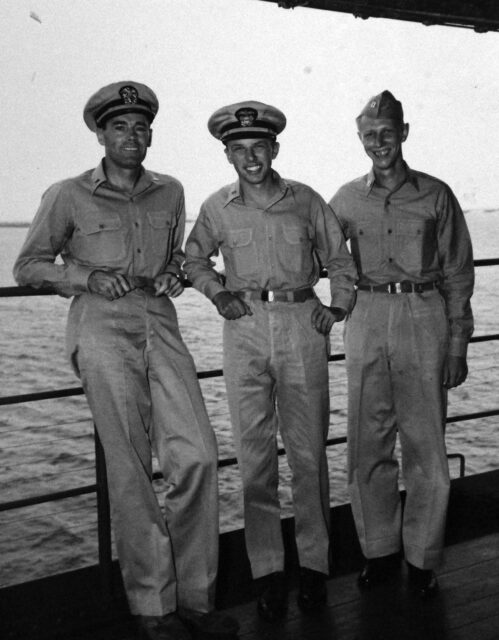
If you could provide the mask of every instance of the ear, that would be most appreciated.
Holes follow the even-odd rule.
[[[404,123],[402,133],[402,141],[405,142],[409,134],[409,123]]]
[[[224,152],[229,163],[232,165],[233,163],[230,151],[228,147],[226,146],[225,145]]]
[[[151,147],[153,135],[153,130],[151,129],[149,129],[149,136],[148,147]]]
[[[100,145],[105,146],[104,133],[104,129],[99,127],[96,130],[96,134],[98,141]]]
[[[280,148],[280,146],[278,142],[276,140],[274,143],[273,141],[272,156],[273,161],[277,156],[279,152]]]

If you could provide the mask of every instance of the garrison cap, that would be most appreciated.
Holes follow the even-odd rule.
[[[402,105],[393,95],[390,91],[386,90],[381,93],[370,98],[370,99],[364,108],[356,119],[358,121],[363,115],[371,118],[383,118],[392,119],[403,123],[404,119]]]
[[[270,105],[255,101],[246,101],[223,107],[215,112],[208,121],[208,129],[213,136],[223,142],[233,139],[250,138],[270,138],[274,140],[278,134],[286,127],[286,117],[281,111]]]
[[[136,112],[145,114],[152,123],[160,105],[155,94],[150,88],[143,84],[131,81],[122,81],[105,86],[91,96],[84,108],[83,115],[84,120],[88,127],[93,131],[104,125],[109,118],[120,114]]]

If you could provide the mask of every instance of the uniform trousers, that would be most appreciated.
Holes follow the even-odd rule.
[[[113,527],[119,561],[132,614],[149,615],[165,615],[180,606],[207,612],[213,608],[218,555],[217,451],[215,437],[207,416],[192,359],[180,337],[174,305],[167,297],[156,297],[141,290],[135,290],[118,300],[110,301],[99,295],[85,294],[74,299],[68,321],[68,346],[83,386],[105,453]],[[156,455],[166,486],[165,515],[161,511],[152,483],[152,451]]]
[[[398,552],[402,545],[408,562],[422,569],[434,568],[441,560],[450,483],[444,436],[446,408],[446,392],[442,385],[443,368],[448,348],[448,324],[443,297],[436,290],[421,293],[395,294],[358,291],[356,305],[345,327],[345,345],[348,379],[348,480],[353,513],[363,553],[369,559]],[[399,466],[395,453],[397,430],[399,434],[406,499],[403,515],[398,485]]]
[[[246,546],[254,579],[285,568],[278,488],[277,430],[281,433],[292,475],[292,491],[295,521],[295,532],[300,566],[328,574],[329,532],[329,487],[325,441],[327,437],[329,421],[328,358],[328,339],[312,327],[311,316],[316,300],[299,303],[249,301],[253,316],[246,315],[236,320],[226,320],[224,326],[224,371],[237,455],[243,485]]]

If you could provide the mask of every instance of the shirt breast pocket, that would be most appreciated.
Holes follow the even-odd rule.
[[[148,246],[154,255],[163,257],[169,259],[171,251],[172,233],[173,225],[171,219],[165,211],[147,211],[147,217],[149,234],[148,241]]]
[[[282,266],[285,271],[300,272],[305,269],[311,269],[311,245],[305,228],[293,225],[282,225],[282,237],[284,242],[278,243],[280,250],[279,260]]]
[[[236,276],[244,276],[253,275],[258,269],[258,257],[252,230],[250,227],[245,229],[229,230],[227,238],[227,245],[229,257],[233,264]]]
[[[107,265],[119,262],[126,256],[127,250],[126,234],[119,216],[106,214],[96,211],[91,211],[82,215],[77,231],[73,239],[75,257],[91,264]]]
[[[383,257],[380,225],[372,222],[360,222],[355,228],[351,238],[351,247],[353,256],[360,272],[365,273],[378,269]]]
[[[415,271],[421,271],[431,262],[435,253],[435,249],[434,224],[433,220],[398,220],[395,229],[395,238],[397,245],[397,260],[402,267],[406,270]]]

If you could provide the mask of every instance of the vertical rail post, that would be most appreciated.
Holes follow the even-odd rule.
[[[96,479],[97,491],[97,510],[98,544],[99,564],[102,594],[104,599],[108,601],[112,600],[112,556],[111,533],[111,522],[109,496],[107,482],[107,475],[104,451],[96,429],[94,424],[95,456]]]

